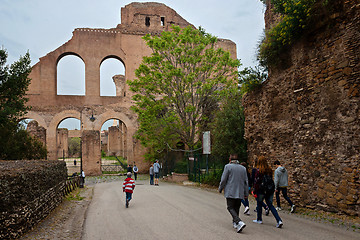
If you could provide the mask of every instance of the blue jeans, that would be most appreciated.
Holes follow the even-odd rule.
[[[150,185],[154,185],[154,175],[152,174],[150,174]]]
[[[257,203],[257,219],[258,221],[262,221],[262,204],[264,199],[268,207],[272,213],[275,218],[277,222],[282,221],[275,208],[272,203],[273,199],[273,194],[267,196],[263,194],[258,194]]]
[[[244,198],[246,199],[241,199],[242,204],[246,207],[249,207],[249,203],[248,198]]]
[[[125,191],[126,195],[126,200],[129,201],[132,199],[132,193],[126,192]]]
[[[280,191],[281,191],[283,196],[287,202],[288,202],[291,207],[293,204],[289,197],[287,195],[287,188],[285,187],[279,187],[277,190],[275,195],[276,195],[277,208],[278,207],[280,207]]]

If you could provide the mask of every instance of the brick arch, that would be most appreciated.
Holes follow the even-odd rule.
[[[55,129],[53,130],[57,131],[56,130],[61,121],[68,118],[75,118],[80,120],[80,112],[76,110],[65,110],[56,114],[52,119],[49,125],[49,130]]]
[[[126,59],[124,54],[123,57],[120,57],[116,55],[110,55],[106,56],[100,61],[99,68],[101,65],[105,60],[113,58],[119,60],[124,66],[126,72],[126,65],[123,59],[123,58]]]
[[[45,128],[45,130],[48,126],[45,121],[44,118],[37,113],[33,111],[29,111],[21,120],[28,118],[28,119],[32,119],[38,122],[39,126],[41,126]]]
[[[81,55],[75,52],[64,52],[60,54],[57,58],[56,62],[56,66],[57,66],[60,60],[64,57],[72,55],[79,57],[83,62],[85,65],[85,62],[83,58],[82,59]]]

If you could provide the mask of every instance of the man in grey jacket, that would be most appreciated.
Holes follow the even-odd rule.
[[[221,181],[219,187],[220,194],[224,188],[224,195],[226,199],[227,203],[227,208],[233,219],[233,226],[239,234],[246,225],[239,217],[239,212],[241,204],[241,200],[248,196],[249,193],[248,188],[248,179],[246,169],[244,166],[240,165],[236,154],[230,154],[229,164],[225,164],[224,170],[222,174]]]
[[[276,210],[281,210],[280,203],[280,191],[281,191],[283,196],[287,201],[291,207],[290,213],[291,212],[292,214],[295,210],[295,206],[287,195],[288,179],[288,173],[284,166],[283,168],[278,160],[277,159],[274,163],[274,164],[276,168],[274,175],[275,191],[277,206]]]

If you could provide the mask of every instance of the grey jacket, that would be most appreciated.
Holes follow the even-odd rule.
[[[274,177],[275,189],[279,188],[280,187],[287,187],[288,185],[288,173],[286,169],[284,167],[280,166],[275,170]]]
[[[248,183],[248,179],[247,175],[246,168],[238,163],[238,161],[232,161],[232,162],[226,165],[225,165],[221,180],[219,187],[219,192],[221,192],[224,188],[224,194],[225,198],[243,199],[249,195]]]

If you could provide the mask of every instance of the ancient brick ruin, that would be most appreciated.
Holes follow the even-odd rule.
[[[36,120],[38,124],[46,130],[46,143],[48,151],[48,159],[54,160],[61,156],[64,149],[59,141],[65,137],[59,137],[57,128],[60,122],[67,118],[75,118],[81,121],[82,150],[86,157],[84,168],[87,175],[94,175],[101,174],[100,147],[100,132],[102,126],[108,119],[118,119],[126,134],[116,136],[122,141],[118,150],[126,157],[129,163],[135,162],[141,171],[148,171],[148,163],[143,162],[143,155],[145,151],[138,141],[133,137],[138,127],[136,116],[130,109],[132,94],[126,84],[126,80],[135,78],[135,71],[141,62],[143,57],[151,54],[151,50],[142,38],[146,34],[159,34],[165,30],[170,30],[171,23],[183,27],[191,25],[172,9],[163,4],[157,3],[131,3],[121,9],[121,23],[114,28],[108,29],[76,28],[73,32],[73,36],[69,41],[40,59],[38,63],[34,65],[30,77],[32,79],[27,96],[29,100],[28,104],[33,107],[25,117]],[[78,56],[85,65],[85,96],[63,95],[57,95],[57,65],[62,58],[68,55]],[[116,87],[116,96],[100,96],[100,66],[102,62],[110,58],[119,59],[125,65],[125,76],[117,75],[113,77]],[[220,39],[219,45],[236,57],[236,46],[232,41]],[[83,134],[88,131],[97,131],[99,134],[87,135]],[[85,147],[90,147],[91,156]],[[85,142],[85,137],[92,143]]]
[[[288,53],[288,66],[283,69],[270,69],[269,79],[265,82],[261,88],[245,96],[244,101],[246,120],[246,137],[248,141],[248,149],[250,161],[261,155],[266,155],[271,163],[279,159],[288,170],[290,175],[290,194],[297,204],[313,208],[317,208],[359,216],[360,210],[360,146],[360,98],[360,6],[357,0],[348,1],[338,1],[337,12],[318,21],[314,29],[293,46]],[[271,10],[267,9],[265,18],[267,27],[271,25],[276,18]]]

